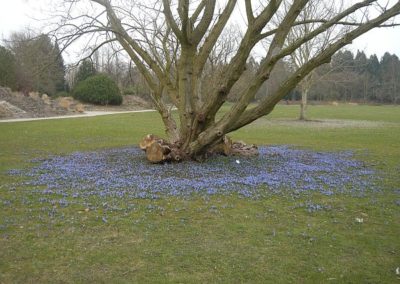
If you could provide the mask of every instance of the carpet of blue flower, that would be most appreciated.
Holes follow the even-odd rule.
[[[25,177],[19,186],[28,186],[35,194],[61,196],[61,202],[68,204],[68,200],[94,197],[107,198],[145,198],[154,199],[169,196],[216,195],[214,194],[235,195],[247,198],[262,198],[272,194],[283,194],[293,196],[300,196],[308,193],[317,192],[325,195],[342,194],[350,194],[354,196],[362,196],[368,192],[377,190],[377,174],[361,161],[355,159],[351,152],[317,152],[292,148],[287,146],[260,147],[260,156],[249,158],[215,156],[203,163],[189,162],[155,165],[147,162],[143,153],[137,147],[112,149],[92,152],[78,152],[65,156],[52,156],[48,158],[32,160],[33,168],[9,170],[9,174]]]

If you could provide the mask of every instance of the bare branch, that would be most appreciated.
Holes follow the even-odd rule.
[[[182,32],[179,28],[172,14],[170,7],[170,1],[168,0],[163,0],[164,14],[166,18],[167,22],[169,26],[172,30],[176,36],[180,41],[184,42],[184,38]]]
[[[210,25],[214,15],[215,3],[217,2],[213,0],[206,0],[206,2],[203,16],[200,22],[193,32],[192,39],[192,43],[196,45],[199,43],[205,34]]]
[[[245,0],[245,2],[246,14],[249,25],[252,25],[255,19],[253,13],[252,7],[251,0]]]

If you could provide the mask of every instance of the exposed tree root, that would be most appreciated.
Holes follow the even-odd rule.
[[[199,160],[199,156],[187,156],[185,151],[181,149],[179,144],[173,144],[152,134],[149,134],[142,139],[139,145],[142,150],[146,152],[147,159],[152,163],[177,162],[187,159]],[[228,156],[253,156],[258,155],[258,149],[256,145],[248,145],[241,141],[237,141],[233,142],[229,137],[225,136],[224,137],[221,142],[216,144],[207,151],[205,156],[209,156],[214,154],[218,154]]]

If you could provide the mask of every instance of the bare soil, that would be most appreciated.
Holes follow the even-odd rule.
[[[13,92],[7,88],[0,87],[0,119],[27,118],[35,118],[61,116],[70,115],[81,114],[85,111],[107,111],[111,112],[124,111],[140,110],[152,108],[150,103],[138,97],[130,95],[124,96],[122,105],[118,106],[101,106],[89,104],[84,104],[75,100],[71,97],[50,98],[46,96],[35,93],[31,93],[28,95],[18,92]]]

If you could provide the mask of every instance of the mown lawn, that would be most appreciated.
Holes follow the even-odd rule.
[[[78,202],[63,207],[61,203],[43,202],[43,196],[30,187],[21,185],[26,178],[8,174],[10,170],[32,168],[31,159],[44,159],[51,155],[67,155],[71,153],[123,147],[134,145],[149,132],[162,135],[163,129],[156,113],[128,114],[88,118],[11,123],[0,123],[0,283],[160,283],[177,282],[270,283],[392,283],[400,281],[394,270],[400,265],[400,108],[391,106],[310,106],[309,111],[311,122],[301,123],[294,121],[298,114],[298,106],[278,106],[272,114],[233,134],[234,138],[261,145],[291,145],[296,148],[320,151],[339,151],[350,150],[377,173],[380,189],[358,197],[347,194],[322,195],[318,192],[297,196],[278,194],[265,198],[253,199],[235,195],[181,196],[155,199],[92,198],[87,207]],[[311,211],[309,205],[319,205]],[[56,193],[51,198],[59,198]]]

